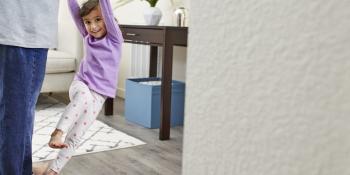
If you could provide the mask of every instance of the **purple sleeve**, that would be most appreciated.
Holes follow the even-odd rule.
[[[120,29],[117,23],[114,18],[113,13],[113,11],[111,7],[110,0],[99,0],[100,4],[102,13],[106,27],[107,31],[107,35],[108,35],[114,40],[119,43],[123,42],[122,34]]]
[[[76,25],[78,29],[82,36],[86,36],[88,34],[86,30],[82,19],[79,14],[80,8],[77,2],[75,1],[77,0],[68,0],[68,4],[71,14]]]

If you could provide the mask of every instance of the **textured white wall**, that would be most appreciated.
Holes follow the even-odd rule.
[[[187,64],[186,114],[184,134],[183,175],[333,175],[350,175],[350,170],[350,9],[350,1],[342,0],[293,0],[289,1],[269,0],[227,0],[213,1],[191,0],[191,14],[189,44]]]

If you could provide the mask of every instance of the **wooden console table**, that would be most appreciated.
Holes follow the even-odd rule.
[[[159,140],[168,140],[170,136],[170,132],[171,100],[171,89],[172,75],[173,53],[173,45],[182,46],[187,46],[187,41],[188,27],[161,26],[130,25],[120,25],[121,30],[124,38],[124,42],[129,43],[139,44],[150,45],[150,66],[149,77],[157,77],[157,60],[158,46],[163,47],[162,60],[161,94],[160,106],[160,125]],[[113,115],[113,99],[107,99],[105,106],[105,115]]]

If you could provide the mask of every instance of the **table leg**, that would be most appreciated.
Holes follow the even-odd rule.
[[[160,121],[160,128],[159,139],[162,140],[168,140],[170,137],[170,131],[171,103],[171,91],[172,85],[171,87],[172,79],[172,71],[173,57],[172,59],[173,53],[173,48],[172,44],[169,43],[164,45],[163,50],[162,74],[161,83],[161,99],[160,104],[161,102]]]
[[[105,115],[108,116],[113,115],[113,99],[111,98],[107,98],[105,104]]]
[[[158,51],[158,47],[156,46],[150,46],[150,62],[149,77],[156,77],[157,75],[157,65]]]

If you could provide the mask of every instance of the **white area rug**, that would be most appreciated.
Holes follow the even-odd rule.
[[[145,144],[145,143],[140,140],[130,136],[126,134],[116,130],[97,120],[96,120],[83,137],[84,139],[77,150],[75,155],[79,155],[83,154],[92,153],[130,147]],[[58,103],[56,104],[50,105],[36,110],[34,128],[32,153],[33,162],[37,162],[54,159],[57,155],[59,150],[50,148],[47,143],[49,142],[51,132],[54,130],[59,119],[64,110],[65,105]]]

